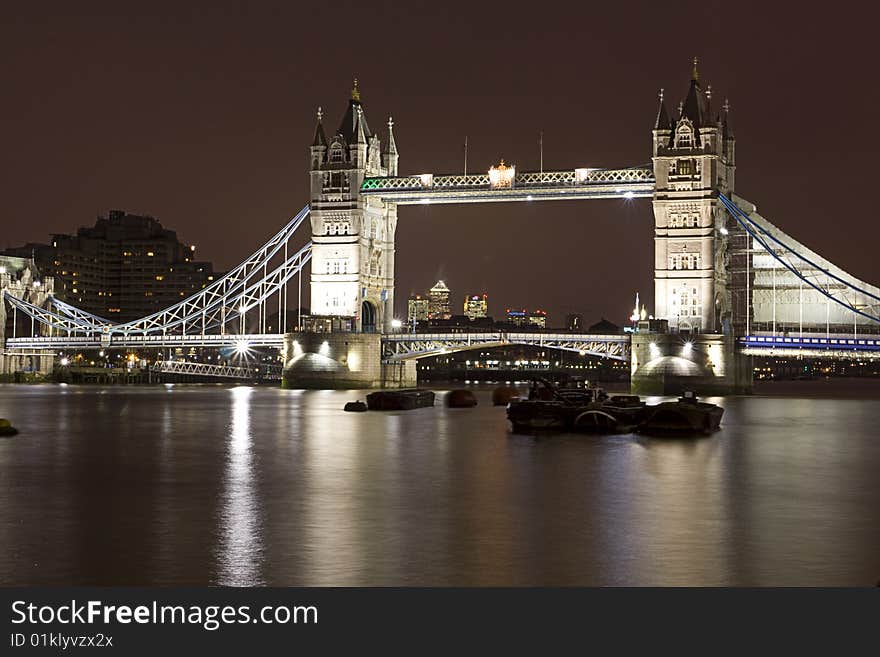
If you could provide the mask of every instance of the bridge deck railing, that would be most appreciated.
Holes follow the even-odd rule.
[[[543,186],[558,187],[642,183],[653,184],[655,180],[652,167],[633,167],[621,169],[606,169],[590,168],[555,171],[517,173],[511,182],[512,186],[521,187]],[[369,177],[364,179],[359,191],[366,194],[381,192],[446,190],[493,189],[489,174],[453,175],[440,175],[424,174],[413,176],[387,177]]]

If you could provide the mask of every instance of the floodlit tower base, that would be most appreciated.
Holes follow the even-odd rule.
[[[680,394],[686,390],[693,390],[699,395],[717,395],[748,394],[752,392],[752,358],[736,351],[734,338],[720,334],[698,334],[688,337],[678,334],[639,333],[633,335],[631,358],[631,389],[633,394],[652,395],[669,395]]]
[[[289,389],[338,389],[399,388],[414,387],[416,383],[416,364],[415,360],[383,363],[381,357],[381,335],[374,334],[308,332],[285,334],[284,343],[285,363],[281,387]]]

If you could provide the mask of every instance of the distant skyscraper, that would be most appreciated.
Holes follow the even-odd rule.
[[[546,311],[540,310],[528,311],[525,309],[507,309],[506,313],[508,322],[518,326],[534,326],[546,329],[547,315]]]
[[[463,309],[464,315],[471,319],[483,318],[487,317],[488,311],[488,297],[485,293],[481,295],[469,295],[465,297],[464,305]]]
[[[443,280],[439,280],[429,291],[429,304],[428,313],[430,319],[449,319],[452,317],[450,301],[450,291]]]
[[[417,294],[409,298],[408,303],[407,321],[409,323],[428,320],[429,310],[429,301],[427,298]]]
[[[582,315],[578,314],[568,314],[566,317],[566,326],[567,330],[572,331],[579,331],[583,330],[583,319]]]
[[[528,316],[528,324],[536,326],[542,328],[546,328],[547,322],[547,315],[546,311],[538,309],[531,312]]]

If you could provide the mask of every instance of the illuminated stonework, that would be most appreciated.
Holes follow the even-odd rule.
[[[397,218],[396,205],[360,195],[359,191],[364,178],[370,176],[397,176],[398,154],[393,134],[393,123],[389,118],[387,138],[383,146],[378,136],[370,131],[360,99],[360,93],[355,86],[339,130],[328,140],[322,126],[323,113],[319,110],[315,136],[310,152],[312,255],[310,311],[312,315],[352,318],[358,330],[389,330],[393,314],[394,272],[394,246]]]
[[[730,332],[732,322],[732,308],[727,250],[728,244],[727,213],[717,200],[717,193],[731,194],[734,184],[734,139],[728,128],[726,109],[721,113],[713,112],[710,95],[703,91],[695,75],[686,98],[673,119],[667,114],[662,96],[653,135],[653,163],[656,182],[653,204],[655,220],[655,317],[667,319],[672,331]]]

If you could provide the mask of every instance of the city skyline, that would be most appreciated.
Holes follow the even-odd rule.
[[[827,118],[819,100],[798,112],[781,82],[809,96],[828,85],[856,122],[868,119],[866,106],[852,97],[869,71],[863,58],[846,58],[849,41],[838,45],[845,68],[825,61],[818,53],[804,52],[795,64],[771,38],[785,19],[789,28],[809,18],[766,6],[760,27],[753,28],[754,51],[716,49],[724,34],[752,19],[711,4],[700,5],[688,14],[707,28],[702,34],[672,44],[663,55],[645,62],[631,54],[659,28],[679,20],[668,12],[645,8],[644,21],[625,21],[619,9],[600,7],[603,20],[577,22],[579,38],[555,39],[552,53],[576,61],[581,39],[612,39],[621,56],[577,75],[549,70],[541,81],[493,66],[465,77],[454,73],[473,61],[489,61],[505,33],[522,51],[546,52],[544,37],[493,13],[474,8],[472,28],[453,27],[443,15],[431,16],[439,28],[422,37],[444,54],[445,70],[413,77],[418,61],[398,57],[421,40],[412,17],[402,17],[391,41],[374,44],[370,63],[353,59],[353,42],[322,50],[316,33],[286,45],[273,37],[286,17],[245,10],[236,33],[244,46],[233,59],[223,54],[221,35],[232,29],[234,15],[217,9],[203,14],[157,9],[131,23],[108,6],[91,15],[31,14],[21,9],[3,43],[20,65],[9,74],[9,103],[2,111],[11,126],[5,175],[10,183],[4,246],[42,240],[51,232],[66,232],[89,216],[114,208],[158,216],[222,270],[236,263],[300,205],[307,189],[306,154],[319,104],[333,126],[341,115],[352,77],[359,77],[365,104],[378,124],[393,113],[403,172],[453,173],[463,168],[463,141],[468,136],[470,171],[483,171],[503,157],[520,171],[539,169],[538,135],[542,132],[544,167],[642,164],[650,158],[650,136],[660,86],[674,103],[685,95],[691,56],[699,55],[704,79],[732,103],[732,124],[739,138],[737,188],[761,203],[758,210],[858,276],[877,278],[871,250],[851,246],[848,233],[825,230],[829,217],[845,216],[866,244],[876,243],[879,229],[869,218],[858,195],[832,194],[827,182],[844,162],[851,186],[864,184],[874,136],[866,133],[855,149],[843,140],[817,140],[810,137]],[[629,299],[639,290],[651,309],[651,205],[645,201],[580,203],[401,209],[396,276],[400,297],[411,291],[413,280],[445,278],[453,288],[491,289],[499,305],[545,306],[555,318],[574,312],[622,320],[629,314]],[[341,8],[370,30],[381,35],[393,6]],[[460,52],[440,46],[441,34],[490,26],[486,40],[467,44]],[[323,76],[302,76],[302,67],[321,52]],[[197,49],[190,38],[204,19],[211,27]],[[52,43],[36,38],[41,30],[64,24]],[[591,24],[627,26],[604,38]],[[336,11],[317,7],[313,18],[318,25]],[[412,82],[407,94],[392,91],[403,76]],[[424,257],[426,239],[440,257],[431,263]],[[108,90],[129,102],[105,103]],[[165,36],[161,50],[153,38],[157,29]],[[469,227],[465,241],[458,235],[460,225]],[[611,121],[627,130],[604,130]]]

